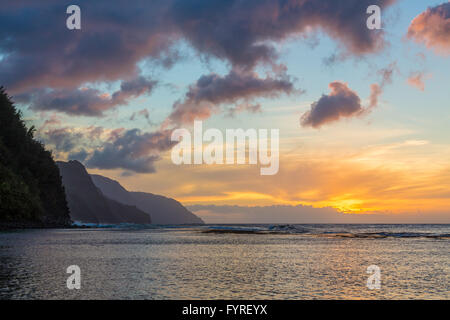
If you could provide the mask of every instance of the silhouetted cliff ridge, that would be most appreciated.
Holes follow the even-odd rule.
[[[151,220],[150,215],[140,210],[134,206],[124,204],[109,198],[102,193],[95,185],[83,165],[77,161],[61,162],[57,162],[60,169],[66,191],[67,200],[69,205],[71,218],[75,221],[85,223],[108,224],[130,223],[143,224],[150,224]]]
[[[173,199],[162,196],[149,193],[139,192],[129,192],[116,181],[100,175],[91,175],[93,182],[106,196],[124,204],[130,205],[134,205],[143,211],[149,214],[152,218],[152,223],[157,224],[203,224],[204,222],[197,216],[184,207],[181,203]]]

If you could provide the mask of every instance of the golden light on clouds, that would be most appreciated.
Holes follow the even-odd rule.
[[[280,172],[274,176],[260,176],[257,166],[207,166],[175,166],[167,158],[158,163],[157,174],[140,175],[125,177],[116,176],[128,190],[138,190],[164,194],[173,197],[186,205],[201,204],[260,206],[279,204],[288,205],[310,205],[317,208],[332,207],[345,213],[395,213],[423,211],[428,212],[448,212],[450,208],[450,167],[446,161],[439,162],[433,161],[437,150],[445,158],[450,160],[450,150],[431,144],[427,141],[417,139],[366,147],[354,152],[332,153],[324,153],[319,156],[316,152],[312,153],[305,147],[300,154],[292,153],[280,158]],[[95,171],[108,176],[114,177],[115,172]]]

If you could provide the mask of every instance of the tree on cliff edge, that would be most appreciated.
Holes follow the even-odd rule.
[[[33,222],[51,225],[65,225],[70,223],[70,218],[64,190],[61,180],[59,170],[52,157],[51,152],[45,150],[44,145],[34,139],[33,134],[35,130],[33,126],[28,129],[22,119],[21,114],[15,107],[3,88],[0,86],[0,222]]]

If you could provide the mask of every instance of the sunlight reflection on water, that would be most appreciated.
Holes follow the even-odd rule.
[[[203,233],[197,227],[163,228],[137,230],[117,229],[32,230],[0,233],[0,299],[247,299],[412,299],[449,299],[449,243],[449,239],[438,239],[419,237],[355,238],[322,236],[318,237],[301,234],[259,234]],[[66,267],[74,264],[81,267],[82,283],[80,290],[67,290],[66,285]],[[369,290],[366,286],[367,277],[366,268],[374,264],[381,268],[382,285],[380,290]],[[450,226],[422,226],[429,232],[450,232]]]

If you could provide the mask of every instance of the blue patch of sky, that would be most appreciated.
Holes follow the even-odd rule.
[[[448,106],[449,97],[448,78],[450,71],[450,62],[447,58],[435,55],[432,51],[404,38],[411,20],[430,6],[439,5],[442,1],[407,0],[399,2],[382,15],[387,22],[385,27],[386,37],[389,44],[386,50],[379,54],[372,54],[361,59],[350,58],[328,66],[323,61],[338,51],[338,44],[323,33],[317,33],[318,44],[312,47],[310,39],[293,38],[277,46],[280,54],[279,62],[288,65],[288,74],[296,78],[295,86],[307,91],[301,95],[282,96],[274,99],[258,98],[253,103],[260,103],[264,109],[262,114],[243,113],[234,118],[222,115],[214,116],[210,119],[208,125],[223,128],[230,126],[235,127],[240,124],[248,126],[263,127],[268,124],[274,125],[273,118],[288,120],[290,127],[299,126],[299,115],[308,109],[309,102],[318,100],[322,94],[329,94],[328,83],[337,80],[347,82],[350,88],[358,93],[362,99],[367,99],[370,93],[370,84],[379,81],[378,70],[396,61],[402,73],[394,75],[393,84],[386,87],[381,100],[383,104],[370,117],[376,125],[416,127],[424,126],[423,130],[428,131],[428,136],[438,138],[435,133],[440,131],[435,129],[448,124],[449,115]],[[182,58],[168,70],[146,59],[138,64],[143,74],[159,81],[158,86],[150,96],[144,95],[110,112],[103,118],[75,117],[65,117],[68,123],[81,126],[96,125],[113,128],[121,127],[130,128],[138,127],[146,131],[152,130],[144,117],[136,117],[136,121],[129,121],[132,114],[143,109],[149,110],[151,122],[158,123],[164,120],[171,111],[174,102],[183,98],[190,85],[195,83],[200,76],[214,72],[221,75],[226,75],[231,67],[225,62],[214,58],[203,59],[186,42],[181,41],[176,46]],[[413,71],[423,71],[433,74],[431,79],[426,80],[426,92],[421,92],[405,83],[407,76]],[[120,80],[112,83],[100,83],[88,85],[104,92],[112,93],[120,88]],[[269,112],[264,114],[265,109],[275,110],[280,107],[280,113]],[[416,54],[424,53],[426,58],[423,62]],[[259,75],[264,76],[264,69],[258,68]],[[34,115],[24,110],[25,117]],[[292,109],[297,103],[299,110]],[[283,124],[283,120],[279,120],[276,124]],[[441,128],[448,134],[448,130]]]

